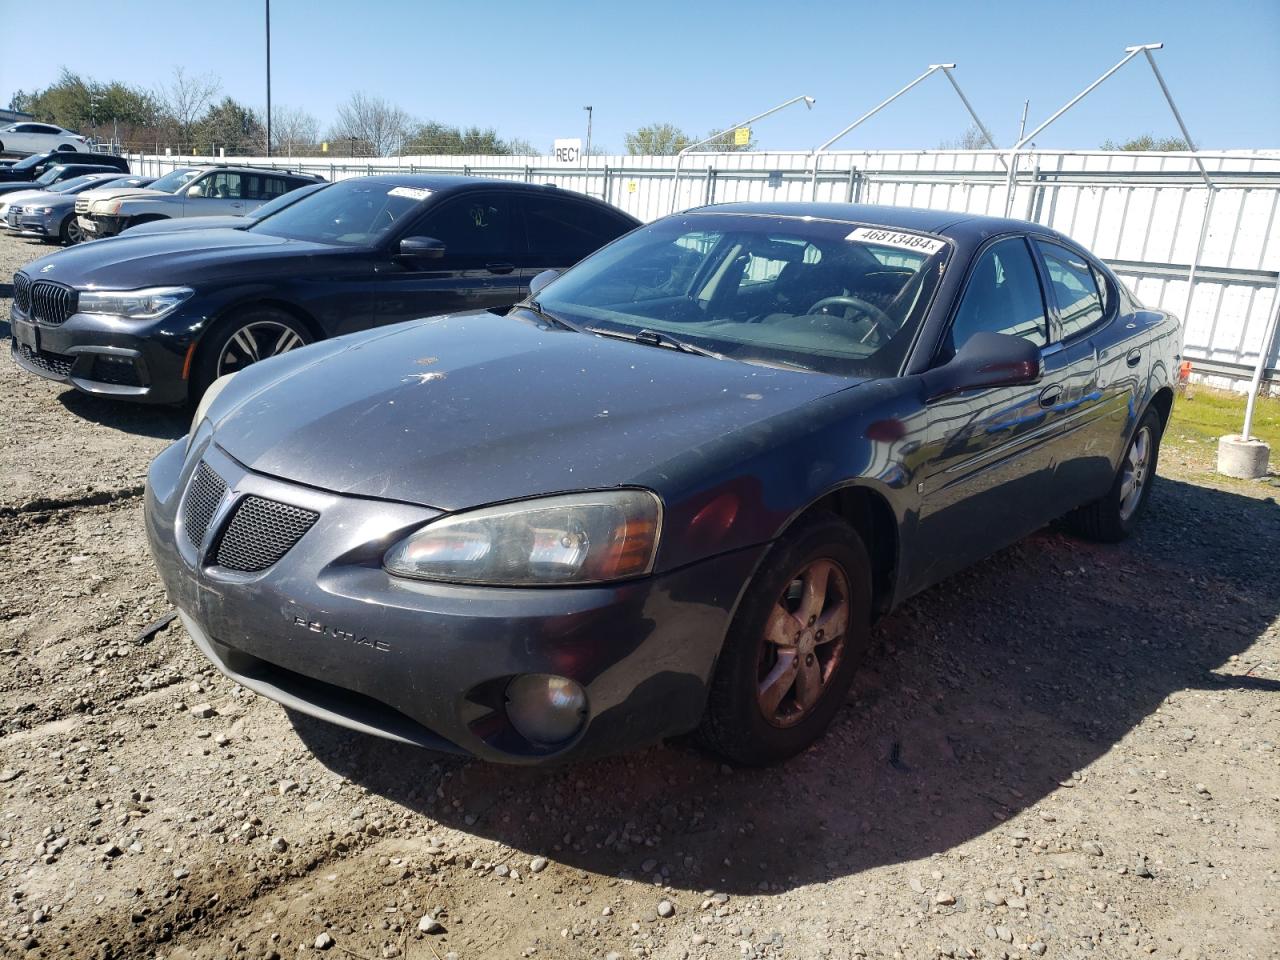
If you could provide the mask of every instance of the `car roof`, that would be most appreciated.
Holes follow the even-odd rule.
[[[601,204],[602,200],[572,191],[560,190],[555,184],[536,184],[519,181],[510,181],[484,177],[433,173],[415,174],[381,173],[356,179],[387,185],[391,187],[399,186],[422,188],[438,193],[475,187],[483,187],[501,190],[557,192],[566,197]]]
[[[193,164],[189,166],[179,166],[174,169],[181,170],[219,171],[264,174],[273,174],[303,178],[317,182],[325,182],[320,175],[290,169],[244,165],[218,164]]]
[[[892,227],[938,235],[957,241],[978,242],[996,234],[1027,231],[1067,239],[1056,231],[1042,225],[1020,220],[933,209],[850,203],[786,202],[732,202],[695,208],[686,212],[692,214],[733,214],[753,216],[772,216],[800,219],[809,218]]]

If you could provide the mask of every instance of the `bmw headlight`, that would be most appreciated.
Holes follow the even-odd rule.
[[[170,313],[193,295],[195,290],[185,287],[157,287],[130,291],[81,290],[78,297],[78,312],[119,316],[129,319],[146,320],[160,319]]]
[[[515,502],[450,515],[431,522],[393,547],[384,557],[384,568],[392,574],[420,579],[503,586],[534,586],[599,583],[643,575],[651,571],[660,534],[661,504],[656,495],[646,490],[626,489],[561,495]]]

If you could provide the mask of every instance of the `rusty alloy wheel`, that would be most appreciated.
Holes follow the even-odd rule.
[[[757,702],[766,720],[775,727],[790,727],[802,721],[820,701],[841,662],[850,618],[850,592],[848,575],[840,564],[828,559],[814,559],[800,569],[791,579],[773,608],[761,636],[757,665]]]

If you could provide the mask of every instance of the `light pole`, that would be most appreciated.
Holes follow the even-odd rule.
[[[266,157],[272,157],[271,84],[271,46],[270,23],[270,0],[265,0],[266,55]]]
[[[592,127],[593,115],[593,107],[590,105],[582,107],[587,113],[587,132],[585,157],[587,158],[584,162],[584,167],[589,165],[589,159],[591,155]]]
[[[671,212],[675,212],[677,203],[678,185],[683,159],[685,155],[698,147],[715,140],[739,128],[746,127],[753,123],[796,103],[803,101],[807,109],[811,109],[816,102],[815,98],[805,95],[800,95],[792,98],[750,118],[711,135],[686,147],[678,152],[676,156],[676,165],[673,178]]]

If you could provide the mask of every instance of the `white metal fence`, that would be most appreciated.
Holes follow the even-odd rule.
[[[1280,150],[1259,152],[1199,153],[1214,185],[1206,185],[1191,154],[1082,151],[1037,151],[1023,155],[1011,207],[1014,216],[1045,224],[1071,236],[1108,262],[1145,303],[1172,311],[1185,319],[1185,351],[1200,376],[1228,385],[1243,386],[1263,350],[1273,390],[1280,382],[1280,342],[1262,343],[1269,313],[1275,309],[1280,265]],[[303,170],[334,179],[388,172],[448,172],[548,184],[597,196],[644,220],[705,203],[750,200],[786,201],[825,200],[923,207],[1000,216],[1005,209],[1007,173],[1000,154],[990,151],[920,151],[916,152],[833,152],[821,155],[816,179],[809,153],[692,154],[686,157],[677,184],[673,157],[593,157],[588,168],[555,167],[544,157],[471,157],[439,156],[317,159],[239,158],[234,162]],[[191,162],[213,162],[213,158],[130,156],[137,173],[158,174]],[[1188,302],[1188,276],[1195,263],[1195,279]]]

